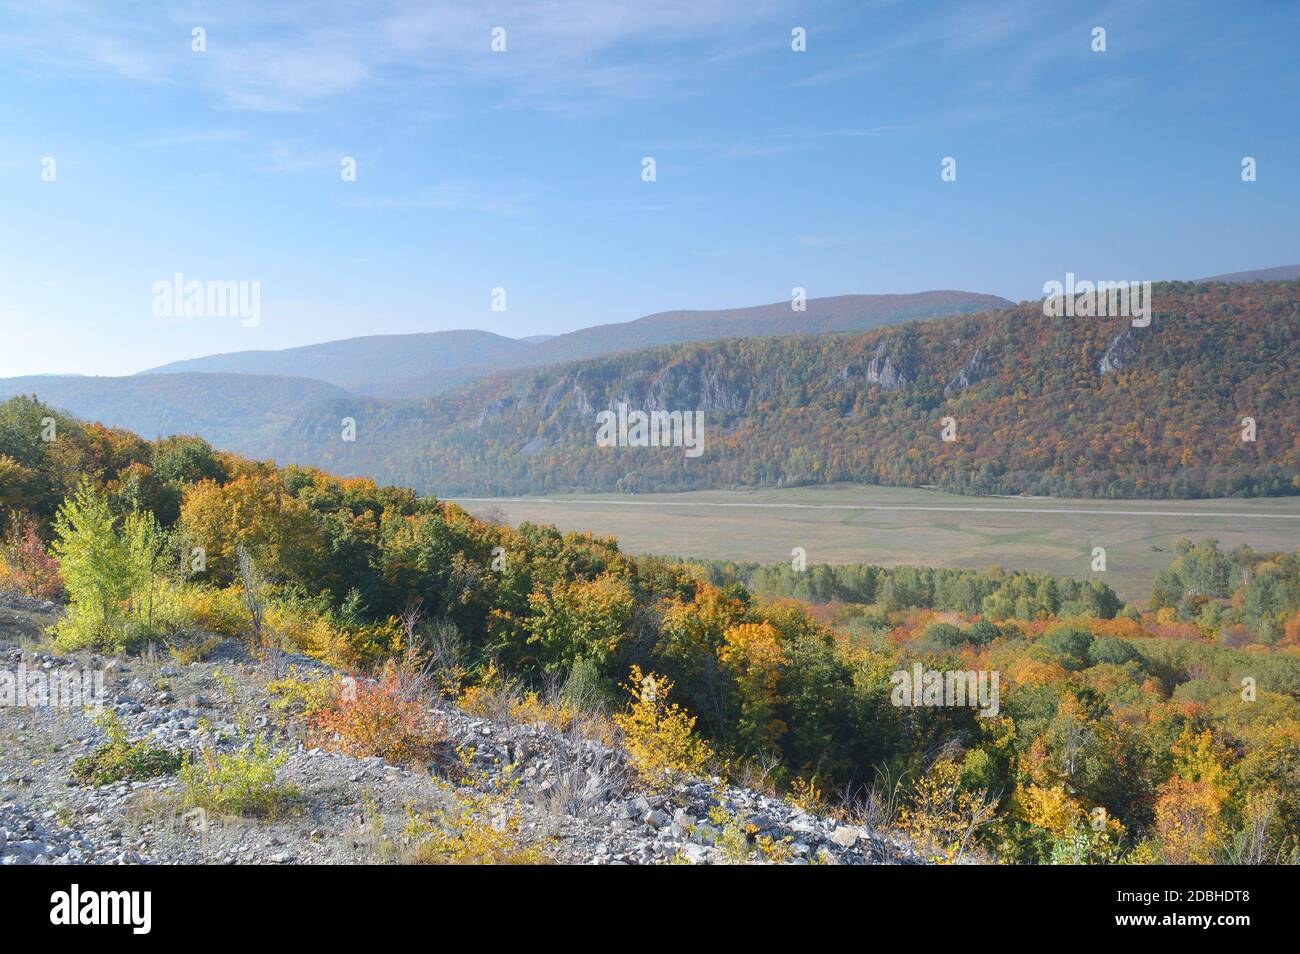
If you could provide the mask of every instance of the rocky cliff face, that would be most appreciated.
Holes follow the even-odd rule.
[[[669,364],[653,376],[647,388],[639,395],[641,403],[637,406],[635,394],[629,404],[648,410],[698,410],[717,413],[739,412],[747,403],[740,393],[729,385],[722,371],[715,365],[697,367],[680,364]]]
[[[1122,370],[1133,359],[1137,356],[1138,351],[1133,328],[1129,328],[1114,338],[1099,363],[1098,367],[1101,374],[1105,375]]]
[[[908,379],[900,369],[896,367],[887,349],[887,341],[881,340],[867,366],[866,375],[867,381],[879,385],[884,391],[895,391],[901,389],[908,383]]]
[[[481,427],[503,420],[513,413],[535,413],[538,419],[567,421],[580,425],[592,423],[597,410],[615,410],[620,403],[636,410],[697,410],[716,414],[741,412],[747,406],[748,397],[728,381],[725,372],[716,365],[699,367],[682,363],[669,363],[658,369],[647,369],[615,388],[581,369],[565,374],[548,384],[534,377],[515,393],[497,398],[485,406],[475,419],[474,426]]]
[[[982,347],[977,347],[972,355],[958,370],[956,374],[943,389],[943,397],[949,398],[959,394],[984,379],[988,372],[987,361]]]

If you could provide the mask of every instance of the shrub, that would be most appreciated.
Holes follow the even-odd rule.
[[[402,835],[411,844],[403,858],[407,863],[439,865],[538,865],[548,861],[542,846],[528,843],[522,834],[520,817],[508,809],[505,798],[497,794],[463,790],[454,794],[451,807],[426,817],[408,810],[409,821]]]
[[[445,739],[444,731],[428,712],[428,693],[422,676],[408,662],[403,665],[389,662],[377,682],[363,683],[348,679],[338,684],[329,703],[311,718],[310,737],[319,747],[358,757],[379,756],[390,762],[414,766],[426,764],[438,754]]]
[[[790,782],[789,790],[786,794],[786,801],[793,806],[801,810],[812,813],[821,813],[826,811],[827,807],[824,793],[819,786],[815,777],[811,778],[796,777]]]
[[[1162,786],[1156,802],[1154,829],[1164,863],[1178,865],[1214,863],[1216,853],[1224,843],[1226,828],[1223,816],[1223,795],[1212,781],[1173,777]]]
[[[567,732],[584,713],[560,691],[554,701],[544,700],[538,691],[524,689],[515,681],[501,675],[494,664],[489,663],[478,685],[467,687],[460,692],[459,707],[468,714],[496,721],[510,721],[520,723],[544,723],[562,732]]]
[[[35,521],[28,517],[15,517],[4,540],[0,545],[0,588],[10,588],[30,598],[52,600],[64,591],[57,559],[48,553],[37,532]]]
[[[171,658],[178,666],[187,666],[206,659],[225,641],[219,636],[213,635],[204,638],[200,638],[178,642],[171,646]]]
[[[1091,634],[1085,630],[1067,626],[1053,630],[1040,640],[1039,645],[1067,670],[1076,671],[1088,668],[1090,652],[1093,640]]]
[[[583,656],[575,661],[562,688],[561,697],[563,701],[582,711],[599,712],[607,711],[610,702],[607,682],[595,662]]]
[[[496,721],[507,721],[520,693],[518,685],[498,671],[494,662],[489,662],[479,678],[477,684],[464,687],[459,693],[458,705],[467,714]]]
[[[634,699],[629,711],[614,716],[614,721],[624,735],[623,743],[643,784],[652,789],[661,789],[671,786],[680,776],[700,775],[715,756],[705,741],[694,734],[696,719],[676,704],[666,702],[673,686],[669,680],[643,673],[635,664],[630,671],[630,685],[625,687]]]
[[[369,623],[358,623],[346,613],[336,613],[325,603],[284,592],[269,597],[262,609],[261,628],[284,645],[337,669],[346,670],[369,670],[406,649],[404,629],[396,616]]]
[[[961,790],[961,768],[952,759],[942,759],[934,764],[926,774],[919,779],[911,795],[910,803],[900,812],[900,827],[920,851],[933,861],[952,864],[961,861],[981,828],[993,821],[996,807],[984,791],[974,792]]]
[[[765,864],[783,864],[795,857],[791,845],[793,840],[791,836],[787,836],[778,841],[770,836],[758,834],[758,827],[719,805],[710,808],[708,817],[711,824],[720,830],[716,842],[721,854],[723,864],[734,865]]]
[[[288,712],[310,719],[330,707],[340,689],[339,677],[308,679],[300,678],[295,667],[291,667],[287,676],[267,683],[266,688],[272,710]]]
[[[190,584],[168,584],[161,588],[157,602],[157,611],[160,623],[174,630],[197,629],[229,637],[239,637],[247,632],[249,621],[238,586],[220,589]]]
[[[273,752],[269,743],[260,738],[255,738],[236,751],[223,754],[207,748],[199,760],[185,765],[180,772],[185,806],[218,813],[262,817],[274,816],[285,810],[298,795],[297,788],[277,783],[277,772],[286,760],[286,755]]]
[[[520,723],[544,723],[562,732],[567,731],[572,727],[578,715],[577,709],[564,700],[554,703],[544,701],[538,692],[530,690],[524,692],[522,696],[512,704],[510,711],[512,719]]]
[[[155,624],[174,631],[196,629],[231,637],[251,638],[260,628],[264,643],[268,641],[319,660],[336,669],[369,668],[404,649],[403,632],[396,616],[372,623],[354,623],[336,618],[328,606],[260,583],[258,597],[250,602],[241,583],[219,588],[183,583],[167,583],[159,588],[154,615]],[[256,624],[250,606],[255,606],[258,614]]]
[[[83,784],[99,786],[124,781],[141,781],[156,777],[175,774],[183,767],[185,760],[181,753],[150,745],[145,739],[129,744],[124,728],[111,712],[105,712],[95,721],[108,734],[108,741],[90,755],[77,758],[72,767],[72,777]]]

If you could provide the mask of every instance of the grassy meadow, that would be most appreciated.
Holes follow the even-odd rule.
[[[927,490],[843,484],[813,487],[634,495],[604,494],[506,498],[460,498],[456,501],[478,515],[497,513],[512,523],[531,521],[616,537],[627,552],[766,562],[788,561],[794,547],[804,547],[809,563],[912,564],[977,569],[995,565],[1065,576],[1089,576],[1093,547],[1106,548],[1107,568],[1102,578],[1124,599],[1146,599],[1155,575],[1169,564],[1175,540],[1217,538],[1226,550],[1244,544],[1259,550],[1300,549],[1300,498],[1270,498],[1161,501],[962,496]]]

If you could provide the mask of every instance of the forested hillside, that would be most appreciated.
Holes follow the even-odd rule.
[[[222,449],[256,455],[263,454],[294,419],[332,400],[349,397],[344,389],[316,380],[268,375],[178,373],[174,374],[113,377],[47,375],[0,379],[0,400],[17,395],[35,395],[48,404],[87,419],[125,428],[152,437],[199,433]]]
[[[1300,567],[1295,553],[1224,552],[1212,543],[1180,544],[1147,607],[1122,606],[1105,584],[1018,573],[871,567],[754,567],[628,556],[612,541],[535,525],[505,526],[476,519],[452,503],[298,467],[280,468],[215,451],[195,437],[155,441],[69,419],[25,398],[0,404],[0,589],[69,601],[51,636],[60,652],[130,653],[161,645],[180,659],[203,657],[214,634],[242,638],[258,653],[303,652],[337,667],[384,675],[377,688],[336,697],[289,678],[274,689],[313,707],[314,732],[353,755],[415,760],[432,742],[412,717],[394,667],[415,665],[467,711],[509,712],[518,722],[571,720],[581,711],[625,745],[646,786],[662,785],[687,772],[725,775],[881,827],[895,827],[933,861],[980,857],[1029,863],[1294,862],[1300,855]],[[914,671],[966,674],[996,683],[984,709],[938,697],[899,697],[900,681]]]
[[[910,323],[859,334],[733,339],[650,350],[528,371],[499,374],[426,402],[387,404],[340,400],[300,415],[271,450],[276,458],[389,480],[444,494],[516,494],[561,491],[655,491],[851,481],[907,486],[932,485],[957,492],[1177,498],[1300,493],[1300,282],[1240,284],[1161,283],[1154,286],[1154,317],[1149,327],[1132,327],[1126,318],[1045,317],[1037,302],[975,315]],[[597,412],[624,404],[635,410],[701,411],[705,422],[705,451],[690,458],[678,447],[597,447]],[[356,442],[341,441],[341,418],[357,420]],[[1242,440],[1245,417],[1254,420],[1253,440]],[[946,417],[954,440],[942,440]]]
[[[1037,304],[843,334],[735,338],[638,351],[535,369],[501,372],[425,401],[367,399],[318,381],[260,375],[178,374],[109,378],[26,378],[0,382],[0,396],[24,392],[81,415],[151,435],[198,433],[228,450],[398,483],[437,494],[529,494],[570,490],[635,492],[847,482],[908,486],[932,485],[958,493],[1180,498],[1300,493],[1300,383],[1291,371],[1300,364],[1300,282],[1246,283],[1156,284],[1151,326],[1133,328],[1125,318],[1046,318]],[[700,456],[687,456],[681,447],[601,447],[596,414],[623,404],[635,411],[701,412],[705,438]]]

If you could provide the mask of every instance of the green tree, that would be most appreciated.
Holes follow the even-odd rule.
[[[163,539],[155,518],[148,512],[133,512],[124,518],[120,530],[106,493],[84,480],[57,513],[54,528],[57,536],[52,548],[58,559],[70,601],[69,611],[56,629],[58,644],[64,649],[87,648],[121,650],[147,636],[152,623],[153,596]]]

